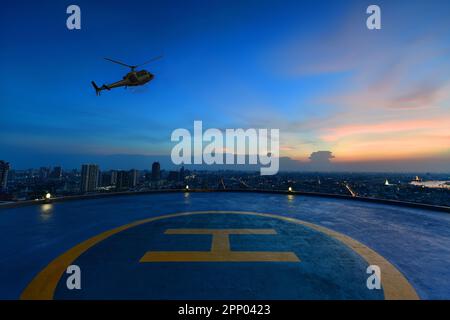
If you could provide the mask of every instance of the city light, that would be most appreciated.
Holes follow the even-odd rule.
[[[292,187],[289,187],[288,190],[290,192],[294,191],[293,190]]]
[[[186,185],[185,189],[188,190],[189,190],[189,185]]]
[[[51,194],[50,193],[46,193],[45,195],[45,199],[47,199],[47,200],[51,198]]]

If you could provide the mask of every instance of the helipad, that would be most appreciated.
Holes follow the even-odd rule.
[[[174,193],[81,200],[1,210],[0,222],[2,226],[0,254],[0,292],[1,298],[21,299],[413,299],[450,299],[450,216],[446,213],[353,201],[301,196],[247,193]],[[81,271],[81,290],[68,290],[66,283],[69,275],[66,270],[69,265],[78,265]],[[382,288],[370,290],[367,286],[367,268],[370,264],[380,266]]]

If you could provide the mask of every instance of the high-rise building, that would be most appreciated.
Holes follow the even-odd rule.
[[[8,171],[9,173],[10,167],[9,163],[2,160],[0,160],[0,190],[2,190],[6,189],[7,185]]]
[[[117,178],[116,187],[118,190],[128,188],[128,172],[123,170],[119,170],[121,171],[117,171]]]
[[[110,171],[102,172],[101,175],[101,186],[104,187],[112,186],[116,185],[117,177],[117,171],[112,170]]]
[[[97,176],[97,187],[101,187],[102,185],[102,175],[103,173],[100,169]]]
[[[111,176],[110,172],[101,172],[100,175],[101,176],[100,181],[100,186],[103,187],[111,186]]]
[[[160,163],[158,162],[154,162],[152,165],[152,181],[156,181],[160,180]]]
[[[129,187],[132,188],[136,187],[138,180],[138,170],[133,169],[129,171]]]
[[[80,188],[81,192],[91,192],[96,190],[98,186],[99,174],[99,166],[94,164],[83,164],[81,170],[81,186]]]
[[[127,189],[136,187],[137,183],[137,175],[138,171],[134,169],[127,171],[122,170],[117,172],[117,179],[116,188],[119,189]]]
[[[115,170],[111,170],[111,183],[112,185],[116,185],[117,181],[117,173],[119,173]]]

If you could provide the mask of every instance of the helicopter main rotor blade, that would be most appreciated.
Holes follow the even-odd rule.
[[[132,66],[119,61],[108,58],[104,58],[104,59],[112,62],[118,64],[128,67],[132,69],[136,68],[136,66]]]
[[[142,66],[154,61],[162,58],[163,56],[161,55],[156,57],[155,57],[143,63],[138,65],[138,67]]]

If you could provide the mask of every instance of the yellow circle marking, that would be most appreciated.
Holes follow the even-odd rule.
[[[196,212],[188,212],[166,215],[144,219],[109,230],[86,240],[73,247],[55,259],[40,272],[29,284],[22,293],[20,299],[25,300],[49,300],[53,299],[55,290],[60,279],[67,268],[70,265],[82,254],[95,245],[113,235],[128,229],[147,223],[159,220],[189,215],[206,214],[230,214],[251,215],[278,219],[305,226],[325,234],[341,242],[356,252],[370,265],[378,265],[382,271],[382,275],[381,280],[386,300],[418,300],[419,298],[416,292],[412,286],[399,270],[376,252],[368,247],[350,237],[321,226],[316,225],[305,221],[283,216],[272,214],[250,212],[228,211],[198,211]]]

